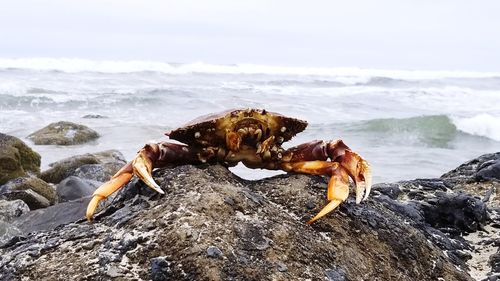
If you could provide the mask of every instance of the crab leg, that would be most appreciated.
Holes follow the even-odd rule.
[[[138,153],[134,159],[122,168],[107,182],[102,185],[93,193],[93,197],[88,205],[86,213],[86,218],[91,222],[99,202],[108,197],[115,192],[120,189],[130,181],[134,175],[140,178],[147,186],[161,194],[165,194],[152,177],[152,170],[157,167],[172,166],[187,164],[201,164],[212,158],[217,153],[208,149],[200,151],[188,147],[184,145],[163,142],[156,144],[146,144]]]
[[[86,214],[86,218],[90,221],[92,221],[95,211],[100,201],[106,198],[121,188],[130,181],[133,175],[132,162],[130,162],[123,167],[107,182],[102,185],[96,190],[94,191],[93,196],[87,208]]]
[[[356,204],[367,198],[371,190],[371,171],[370,167],[366,161],[356,153],[351,151],[341,140],[328,142],[320,141],[309,142],[287,150],[283,158],[287,162],[282,163],[282,170],[310,174],[331,176],[330,180],[328,184],[327,198],[330,202],[313,218],[307,223],[310,224],[332,211],[341,203],[347,199],[349,192],[349,177],[351,177],[356,185]],[[330,161],[327,161],[329,157]]]

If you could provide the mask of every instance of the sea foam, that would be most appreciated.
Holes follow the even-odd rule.
[[[500,141],[500,117],[491,115],[489,114],[483,113],[471,117],[465,118],[461,118],[457,117],[453,118],[453,122],[457,127],[458,130],[474,135],[486,137],[495,140]]]

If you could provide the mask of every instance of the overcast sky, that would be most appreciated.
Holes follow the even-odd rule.
[[[122,60],[139,59],[170,62],[245,63],[291,66],[353,67],[396,69],[490,71],[500,72],[500,1],[423,0],[331,1],[291,1],[251,0],[247,1],[225,0],[212,1],[120,0],[15,0],[0,2],[0,57],[8,58],[25,57],[61,57]]]

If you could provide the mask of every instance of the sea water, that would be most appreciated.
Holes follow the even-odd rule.
[[[372,164],[375,182],[428,177],[436,177],[470,159],[485,153],[500,151],[500,73],[374,70],[351,68],[311,68],[252,65],[216,65],[200,63],[184,64],[144,61],[98,61],[75,59],[30,58],[26,59],[0,59],[0,132],[21,138],[42,155],[42,169],[47,168],[49,163],[72,155],[118,148],[129,160],[145,143],[169,140],[164,133],[184,124],[200,115],[235,108],[262,108],[309,121],[309,127],[283,146],[287,147],[316,139],[330,140],[341,139]],[[83,145],[69,146],[36,146],[25,137],[52,122],[64,120],[84,124],[98,131],[101,136],[98,140]],[[254,179],[274,174],[238,166],[232,170],[244,178]],[[105,118],[83,118],[87,115],[99,115]]]

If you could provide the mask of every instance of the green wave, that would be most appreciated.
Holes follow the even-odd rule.
[[[394,118],[380,119],[375,119],[361,122],[350,128],[357,131],[361,130],[369,134],[373,134],[389,141],[407,142],[409,145],[414,144],[421,144],[434,147],[449,147],[450,142],[454,140],[459,132],[449,117],[445,115],[435,115],[431,116],[422,116],[399,119]]]

